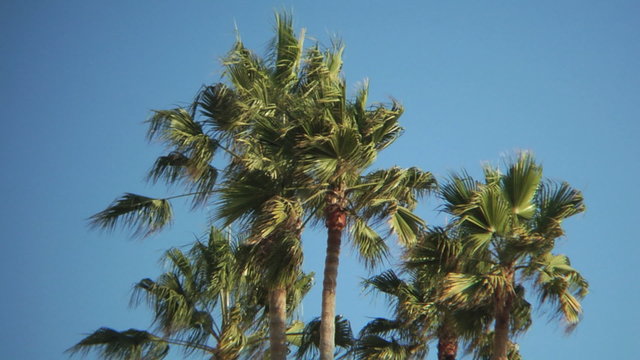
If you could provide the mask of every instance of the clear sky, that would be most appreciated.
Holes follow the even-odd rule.
[[[336,33],[346,44],[344,72],[352,90],[359,81],[370,78],[372,101],[387,101],[391,95],[407,107],[402,122],[407,131],[374,166],[418,166],[441,177],[463,167],[478,175],[482,162],[500,163],[501,158],[520,149],[532,150],[543,164],[547,177],[566,180],[584,192],[589,211],[566,222],[567,235],[558,246],[591,283],[591,292],[584,302],[584,321],[569,337],[542,312],[530,332],[518,339],[525,359],[630,359],[636,355],[640,329],[638,258],[640,147],[637,138],[640,133],[640,2],[634,1],[251,1],[193,0],[171,1],[4,0],[0,2],[0,148],[2,155],[0,241],[0,359],[65,359],[64,350],[98,327],[146,328],[150,319],[146,310],[127,307],[133,282],[160,274],[158,259],[166,248],[189,243],[206,228],[206,214],[178,210],[173,229],[143,241],[130,240],[126,233],[101,234],[87,229],[86,218],[102,209],[124,191],[163,196],[165,188],[146,185],[142,179],[161,149],[144,141],[144,123],[151,109],[164,109],[190,101],[199,87],[220,80],[219,58],[233,45],[235,23],[249,47],[262,52],[272,33],[274,9],[293,9],[297,28],[306,27],[307,34],[325,43]],[[351,318],[356,332],[370,317],[385,315],[384,299],[364,297],[357,283],[366,274],[347,244],[341,264],[338,294],[338,312]],[[321,273],[325,243],[322,233],[305,233],[305,270]],[[320,314],[320,280],[304,303],[303,317],[307,320]],[[437,201],[430,197],[418,211],[433,225],[445,220],[436,214]]]

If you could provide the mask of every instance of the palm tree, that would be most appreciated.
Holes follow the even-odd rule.
[[[408,248],[401,264],[401,270],[407,279],[403,279],[391,269],[364,281],[365,286],[386,295],[394,312],[394,319],[377,318],[366,325],[361,332],[354,353],[358,359],[380,359],[392,357],[407,359],[421,359],[426,356],[428,341],[437,340],[437,359],[442,360],[456,360],[460,341],[467,344],[466,353],[473,353],[476,359],[485,359],[492,349],[486,345],[493,336],[486,330],[492,319],[492,310],[490,306],[458,306],[442,300],[441,296],[447,275],[453,273],[482,274],[486,267],[485,261],[468,253],[464,245],[464,238],[458,227],[450,226],[446,228],[432,227],[420,232],[417,243]],[[522,296],[518,296],[511,311],[513,329],[519,332],[525,331],[530,325],[530,305]],[[511,348],[515,355],[516,344],[512,344]],[[521,295],[524,289],[518,289],[517,294]]]
[[[517,303],[524,297],[523,282],[530,281],[541,303],[550,303],[571,330],[579,321],[582,310],[578,300],[588,293],[588,282],[571,266],[568,256],[552,254],[556,240],[564,234],[561,224],[563,220],[585,210],[582,194],[569,186],[566,182],[558,183],[542,179],[542,168],[529,153],[523,152],[514,160],[508,163],[505,175],[491,167],[484,167],[485,179],[484,183],[477,182],[465,173],[453,175],[448,183],[443,186],[441,194],[445,202],[444,210],[455,217],[455,221],[465,234],[466,245],[473,256],[482,260],[486,266],[482,273],[451,273],[446,276],[441,299],[457,306],[467,307],[482,306],[492,306],[494,324],[492,354],[492,360],[506,360],[510,336],[514,331],[512,312]]]
[[[390,220],[393,229],[404,242],[416,238],[413,234],[422,221],[411,212],[417,196],[434,186],[432,175],[416,169],[392,169],[363,176],[363,172],[372,162],[378,152],[394,141],[401,131],[396,121],[403,110],[395,103],[390,109],[382,105],[366,108],[367,88],[363,88],[353,103],[346,101],[344,82],[340,78],[342,46],[322,52],[316,44],[302,57],[304,35],[296,38],[289,17],[276,15],[277,31],[268,60],[263,60],[245,47],[239,38],[224,62],[227,83],[204,87],[190,108],[155,112],[150,121],[149,137],[160,139],[168,146],[169,154],[158,159],[150,173],[149,179],[187,184],[190,192],[175,197],[192,196],[195,206],[205,204],[214,192],[223,191],[218,216],[228,224],[238,220],[252,229],[254,242],[273,243],[279,235],[299,233],[306,221],[301,221],[299,207],[325,218],[330,237],[324,283],[321,346],[323,358],[333,357],[333,326],[335,315],[335,283],[340,238],[349,213],[350,230],[365,260],[370,263],[384,256],[386,245],[368,222]],[[134,229],[137,234],[148,235],[159,230],[171,222],[170,198],[159,199],[126,193],[104,211],[91,218],[94,225],[110,229],[121,223]],[[220,149],[230,156],[230,165],[224,170],[226,190],[214,188],[219,170],[211,165],[214,154]],[[281,309],[284,282],[278,280],[274,288],[273,309]],[[270,179],[261,185],[259,193],[252,193],[251,180]],[[272,338],[282,343],[285,335],[281,332]],[[264,192],[265,183],[274,188]],[[293,266],[302,260],[291,258]]]
[[[271,320],[272,360],[283,360],[287,354],[285,333],[287,288],[297,279],[302,258],[300,247],[301,219],[302,214],[296,192],[291,190],[298,180],[292,161],[293,146],[288,145],[295,136],[288,118],[300,111],[297,102],[302,81],[298,78],[301,66],[303,34],[299,40],[294,34],[291,18],[285,14],[276,14],[276,33],[269,58],[264,61],[248,50],[238,38],[232,50],[224,60],[225,72],[229,85],[219,84],[203,88],[190,108],[155,112],[149,121],[149,138],[162,140],[168,147],[169,155],[159,157],[149,174],[150,181],[164,180],[170,184],[181,183],[187,186],[187,193],[164,199],[158,199],[132,194],[125,194],[104,211],[92,217],[93,225],[104,228],[112,228],[121,223],[134,228],[136,234],[148,235],[171,223],[171,198],[190,196],[195,206],[207,203],[213,192],[221,193],[217,218],[223,220],[225,226],[240,221],[242,229],[251,231],[250,241],[254,260],[247,263],[257,267],[250,271],[254,274],[265,274],[262,280],[273,285],[269,295]],[[215,152],[222,148],[231,158],[224,171],[225,179],[223,187],[214,188],[219,171],[211,165]]]
[[[386,220],[402,242],[408,244],[415,240],[417,230],[424,222],[412,212],[416,204],[416,198],[424,194],[435,186],[435,181],[430,173],[415,168],[405,169],[394,168],[365,174],[365,170],[372,164],[378,153],[394,142],[403,129],[397,124],[403,109],[395,101],[390,108],[382,104],[367,108],[368,86],[363,86],[353,101],[347,101],[344,81],[339,78],[342,48],[335,51],[311,56],[320,59],[308,65],[315,68],[309,73],[324,75],[318,82],[317,90],[310,95],[315,97],[317,114],[303,124],[304,136],[299,145],[306,171],[314,180],[315,197],[310,199],[307,205],[323,219],[328,233],[326,258],[324,271],[320,341],[320,355],[323,360],[333,358],[334,346],[335,290],[343,230],[349,230],[364,260],[370,264],[385,256],[387,248],[374,226]]]
[[[133,329],[118,331],[107,328],[101,328],[86,337],[68,351],[85,354],[92,350],[98,351],[101,357],[107,359],[162,359],[169,351],[169,346],[181,347],[186,355],[196,352],[218,360],[226,360],[259,357],[264,353],[266,329],[265,312],[267,308],[266,290],[246,276],[242,265],[247,252],[231,241],[229,235],[212,227],[207,243],[197,241],[187,253],[175,248],[166,252],[164,258],[171,268],[156,280],[144,279],[137,283],[132,301],[136,304],[144,300],[153,310],[155,327],[153,332]],[[292,288],[298,300],[309,290],[311,279],[302,275]],[[295,305],[300,301],[291,301]]]

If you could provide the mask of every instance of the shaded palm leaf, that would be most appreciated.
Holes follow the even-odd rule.
[[[117,199],[104,210],[90,217],[90,225],[95,228],[99,228],[109,230],[113,230],[118,224],[134,230],[134,235],[147,236],[152,234],[162,229],[171,223],[172,217],[172,210],[169,201],[165,199],[155,199],[135,194],[127,193]]]
[[[108,328],[103,327],[97,330],[83,339],[77,344],[66,352],[73,354],[81,354],[86,356],[92,350],[98,352],[103,359],[112,360],[137,360],[141,359],[158,360],[163,359],[167,354],[169,350],[169,344],[161,338],[145,331],[131,329],[121,332]]]

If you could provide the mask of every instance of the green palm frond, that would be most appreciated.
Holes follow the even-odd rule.
[[[363,284],[365,288],[373,288],[377,290],[393,297],[398,297],[402,290],[402,289],[408,285],[392,270],[387,270],[380,274],[369,278],[364,280]]]
[[[252,172],[242,173],[224,183],[220,190],[220,196],[215,217],[224,221],[225,226],[240,220],[241,221],[248,219],[258,214],[262,206],[270,199],[277,195],[277,188],[275,187],[274,180],[263,172],[254,171]]]
[[[71,354],[80,354],[86,356],[91,351],[96,351],[101,358],[108,360],[137,360],[141,359],[160,360],[166,356],[169,350],[169,344],[162,338],[145,331],[131,329],[121,332],[108,328],[103,327],[97,330],[83,339],[77,344],[66,351]]]
[[[497,292],[501,292],[514,293],[513,284],[509,281],[509,277],[503,272],[498,270],[492,273],[472,275],[459,273],[448,273],[444,279],[443,288],[440,300],[451,302],[454,306],[469,307],[481,306],[491,301]]]
[[[534,158],[529,152],[522,152],[517,159],[510,164],[506,173],[502,178],[502,187],[505,197],[509,202],[511,209],[515,215],[525,219],[529,219],[534,215],[536,208],[533,199],[540,183],[542,176],[542,167],[536,163]]]
[[[270,55],[274,63],[274,81],[284,90],[288,90],[298,82],[297,76],[300,70],[304,38],[304,28],[299,40],[296,36],[294,32],[292,17],[286,13],[276,13],[275,18],[275,36],[270,47],[274,53]]]
[[[362,177],[357,184],[347,190],[355,194],[355,204],[371,204],[374,200],[378,201],[384,199],[393,199],[409,209],[414,209],[418,199],[428,194],[436,188],[437,184],[435,179],[430,172],[426,172],[414,167],[405,169],[397,167],[393,167],[389,169],[380,170],[369,173]],[[383,217],[384,209],[381,214],[376,214],[376,211],[382,207],[372,207],[372,209],[365,209],[365,213],[367,217]]]
[[[398,120],[404,111],[402,106],[394,100],[390,109],[381,104],[376,107],[372,112],[375,121],[368,132],[365,142],[375,144],[376,150],[379,151],[383,150],[390,145],[403,133],[404,129],[399,125]]]
[[[218,170],[212,166],[208,165],[202,169],[193,168],[191,160],[180,152],[174,151],[168,155],[159,157],[155,162],[152,168],[147,175],[147,179],[153,183],[162,180],[169,184],[181,183],[190,191],[193,206],[204,205],[213,193],[218,175]]]
[[[296,359],[312,359],[317,358],[320,335],[320,318],[315,318],[306,325],[304,329],[302,338],[296,354]],[[335,317],[335,346],[343,351],[348,351],[354,343],[354,337],[349,320],[339,315]]]
[[[225,68],[225,75],[232,84],[238,97],[250,100],[242,102],[243,110],[252,113],[260,107],[271,103],[269,87],[271,82],[268,68],[262,59],[245,47],[241,40],[238,39],[232,50],[223,61]]]
[[[267,238],[280,229],[284,228],[289,229],[297,229],[303,211],[300,203],[296,201],[292,201],[280,196],[276,196],[263,203],[261,208],[258,213],[254,223],[254,236],[261,238]]]
[[[133,304],[145,299],[154,311],[156,321],[163,332],[169,335],[191,328],[192,321],[194,316],[197,311],[194,307],[195,299],[190,294],[186,292],[178,276],[173,273],[165,273],[156,282],[150,279],[144,279],[137,283],[134,288],[134,294],[132,298]]]
[[[238,133],[243,126],[247,125],[248,121],[242,115],[241,107],[238,98],[233,90],[223,84],[214,84],[216,85],[204,87],[201,91],[198,97],[195,105],[202,115],[204,116],[203,123],[208,125],[212,129],[214,133],[224,139],[231,140],[234,135]]]
[[[380,336],[376,335],[368,335],[357,340],[352,352],[357,360],[404,360],[425,358],[427,350],[425,344],[405,344],[395,339],[387,340]]]
[[[389,224],[391,229],[398,237],[401,244],[408,246],[415,243],[420,229],[426,225],[423,219],[422,219],[406,207],[396,205],[389,208],[390,216]]]
[[[461,256],[463,255],[463,245],[459,238],[451,238],[447,232],[447,229],[439,227],[432,227],[422,233],[415,246],[411,247],[408,251],[404,264],[407,268],[415,271],[428,272],[430,277],[436,274],[444,274],[448,272],[452,272],[459,271],[458,266],[460,262],[464,260]]]
[[[444,202],[443,208],[445,212],[455,216],[458,216],[464,213],[472,202],[473,196],[479,188],[479,185],[466,171],[459,174],[452,174],[444,185],[443,184],[440,190],[440,195]]]
[[[537,195],[536,203],[540,205],[538,213],[534,219],[535,227],[534,231],[548,238],[556,238],[562,236],[564,233],[561,226],[563,220],[581,212],[585,211],[585,206],[582,193],[575,189],[571,188],[567,182],[557,183],[547,181],[542,183],[539,191]]]
[[[399,336],[403,325],[402,321],[388,319],[384,318],[375,318],[367,323],[361,330],[359,336],[360,338],[365,337],[369,335],[390,336]]]
[[[493,351],[494,333],[490,331],[477,336],[474,340],[468,347],[466,353],[473,353],[473,360],[488,360],[492,359]],[[522,360],[522,357],[519,351],[519,346],[517,343],[509,341],[507,348],[507,360]]]
[[[209,165],[218,146],[218,141],[203,132],[202,124],[194,120],[186,109],[179,108],[171,110],[161,110],[155,111],[153,116],[148,120],[149,126],[148,137],[151,139],[158,137],[166,144],[169,149],[183,153],[189,158],[189,167],[194,174],[198,175],[206,170]]]
[[[554,255],[547,253],[537,258],[533,265],[536,269],[534,270],[537,275],[534,283],[539,290],[540,301],[544,302],[548,301],[556,308],[555,312],[563,317],[567,325],[567,330],[572,330],[575,325],[579,322],[582,310],[579,300],[586,296],[588,292],[589,286],[588,282],[570,264],[568,257],[561,255]]]
[[[376,231],[367,224],[365,220],[357,216],[354,216],[351,225],[348,229],[350,233],[354,245],[358,251],[358,255],[368,268],[372,268],[381,261],[387,258],[389,251],[389,249],[384,240]]]
[[[171,223],[172,217],[172,209],[168,200],[151,198],[131,193],[127,193],[117,199],[104,210],[94,215],[89,218],[90,224],[93,228],[98,228],[108,230],[112,230],[119,225],[132,229],[135,235],[144,237],[152,234],[162,229]]]

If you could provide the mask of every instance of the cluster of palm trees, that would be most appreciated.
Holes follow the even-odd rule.
[[[506,172],[486,167],[484,181],[476,181],[465,173],[454,175],[439,187],[431,173],[415,168],[368,171],[380,151],[392,144],[403,132],[398,122],[403,110],[398,103],[368,105],[368,84],[363,84],[353,97],[348,97],[341,71],[343,46],[337,43],[326,49],[317,44],[304,48],[304,31],[296,36],[290,15],[276,14],[276,32],[268,55],[263,58],[246,48],[239,36],[224,60],[224,81],[201,89],[191,106],[153,112],[147,136],[166,145],[167,154],[158,158],[149,173],[148,181],[182,185],[187,192],[163,199],[127,193],[90,219],[96,228],[128,227],[138,236],[150,236],[172,222],[172,199],[190,197],[194,208],[213,204],[215,224],[206,240],[197,241],[188,252],[170,248],[165,254],[168,271],[155,280],[145,279],[136,284],[135,300],[147,302],[155,314],[154,331],[98,329],[69,350],[73,353],[98,352],[104,359],[162,359],[172,347],[182,347],[186,354],[197,352],[216,360],[309,358],[418,359],[426,357],[427,344],[438,339],[438,359],[455,359],[460,341],[478,358],[517,359],[519,355],[511,336],[526,330],[532,320],[524,288],[537,292],[540,302],[550,302],[571,328],[582,314],[578,299],[587,293],[587,283],[570,265],[567,256],[552,254],[555,239],[563,235],[562,220],[584,210],[581,194],[566,184],[542,180],[542,169],[527,152],[506,163]],[[387,271],[365,281],[365,286],[388,295],[394,318],[373,320],[355,337],[347,320],[335,313],[335,298],[340,249],[344,234],[355,245],[363,262],[370,267],[389,255],[386,239],[394,235],[405,250],[401,269]],[[301,272],[303,257],[301,241],[304,228],[313,224],[327,229],[327,248],[323,279],[321,317],[307,324],[295,320],[296,308],[312,285],[314,275]],[[444,227],[429,227],[413,212],[419,200],[430,192],[438,194],[453,221]]]

